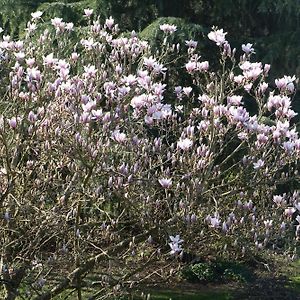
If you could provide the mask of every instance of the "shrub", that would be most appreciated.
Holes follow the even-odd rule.
[[[192,265],[185,268],[182,273],[184,278],[188,280],[188,281],[195,282],[199,281],[202,282],[211,282],[217,280],[215,270],[213,266],[211,264],[207,263],[199,263]]]
[[[273,250],[293,256],[299,241],[300,226],[299,221],[300,200],[298,191],[291,190],[284,194],[277,194],[278,185],[292,180],[299,180],[298,167],[300,140],[291,120],[295,114],[290,105],[295,86],[295,77],[286,76],[275,81],[276,89],[272,90],[266,82],[270,66],[251,61],[253,54],[252,44],[242,45],[243,53],[238,59],[221,29],[214,28],[208,36],[217,46],[220,62],[212,65],[197,53],[197,43],[191,39],[179,47],[171,42],[177,26],[168,24],[159,25],[165,35],[160,48],[152,50],[147,42],[138,38],[134,32],[128,37],[122,37],[118,26],[111,17],[102,24],[95,18],[91,23],[92,10],[86,10],[84,18],[90,23],[88,30],[78,30],[60,18],[51,19],[53,30],[46,29],[40,36],[36,28],[40,26],[41,13],[33,14],[23,41],[14,41],[7,35],[0,41],[1,55],[1,120],[0,124],[1,262],[2,281],[6,290],[6,299],[13,299],[20,293],[33,299],[51,299],[70,287],[75,289],[80,300],[86,283],[85,278],[96,269],[99,284],[103,287],[96,293],[93,288],[84,289],[91,296],[113,297],[158,274],[163,277],[168,277],[163,265],[171,255],[175,263],[183,251],[204,255],[246,256]],[[182,73],[193,83],[188,86],[178,86],[176,80]],[[255,110],[250,114],[244,106],[245,99],[254,104]],[[178,67],[176,56],[185,61]],[[79,41],[74,40],[73,30],[79,35]],[[271,120],[267,125],[264,116]]]

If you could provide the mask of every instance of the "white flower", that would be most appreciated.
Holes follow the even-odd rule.
[[[166,189],[170,187],[172,184],[172,179],[167,178],[163,178],[158,180],[161,186]]]
[[[41,11],[37,11],[33,13],[31,13],[32,20],[33,19],[40,19],[43,14],[43,12]]]
[[[273,202],[277,204],[277,206],[281,206],[284,202],[284,200],[283,196],[279,195],[274,195],[273,198]]]
[[[115,141],[119,143],[121,143],[125,142],[126,138],[126,134],[125,133],[121,133],[119,132],[121,131],[117,130],[113,132],[112,136]]]
[[[274,220],[265,220],[264,223],[265,227],[269,229],[272,227],[273,221]]]
[[[293,207],[289,207],[285,209],[284,214],[289,217],[293,215],[295,213],[296,209]]]
[[[243,44],[242,45],[242,50],[247,54],[251,53],[255,53],[254,50],[254,48],[252,48],[252,44],[250,43],[245,44],[247,45]]]
[[[169,237],[171,241],[169,244],[169,245],[171,249],[171,250],[170,254],[173,255],[179,253],[183,251],[181,243],[183,242],[183,240],[179,238],[181,237],[178,235],[174,236],[169,236]]]
[[[185,45],[191,48],[196,48],[198,43],[196,41],[192,40],[187,40],[186,42],[185,40]]]
[[[110,18],[108,19],[106,19],[105,23],[105,27],[106,25],[110,30],[114,24],[114,20],[110,15]]]
[[[253,168],[256,170],[262,168],[264,165],[264,161],[260,159],[255,163],[253,163]]]
[[[211,217],[210,219],[210,223],[211,227],[216,228],[218,228],[220,225],[221,221],[216,217]]]
[[[93,13],[93,9],[84,9],[84,14],[86,17],[90,17]]]
[[[197,63],[194,61],[189,61],[185,66],[187,71],[190,73],[191,73],[197,69]]]
[[[187,138],[185,139],[180,139],[177,143],[178,148],[179,148],[185,151],[192,147],[193,143],[193,141],[191,139]]]
[[[216,30],[212,31],[208,34],[208,38],[213,41],[219,46],[225,43],[226,41],[225,36],[227,33],[228,32],[224,32],[223,29],[219,29],[221,30]]]
[[[58,27],[62,26],[63,22],[64,23],[62,19],[63,18],[54,17],[56,18],[51,19],[51,23],[54,27]]]
[[[169,236],[170,240],[175,243],[182,243],[183,241],[184,240],[180,239],[180,235],[175,235],[177,236]]]
[[[197,64],[197,69],[198,67],[199,71],[204,72],[202,71],[207,71],[209,68],[209,63],[208,61],[205,61],[201,62]]]
[[[166,24],[162,24],[164,25],[160,25],[160,29],[165,33],[170,33],[170,34],[175,32],[177,29],[178,28],[174,25]]]

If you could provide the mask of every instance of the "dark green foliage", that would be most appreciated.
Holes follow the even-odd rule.
[[[142,0],[144,1],[136,0],[130,0],[126,1],[120,0],[96,0],[96,8],[97,12],[106,17],[113,16],[120,25],[122,31],[129,30],[129,31],[134,30],[140,31],[159,16],[159,12],[157,4],[160,1],[150,0]]]
[[[50,0],[0,0],[0,24],[6,32],[16,36],[23,30],[31,12],[37,10],[45,10],[47,19],[58,15],[77,24],[82,22],[82,12],[84,8],[91,7],[102,18],[113,16],[123,30],[134,30],[141,31],[159,17],[178,17],[184,19],[186,23],[199,24],[208,30],[214,25],[224,28],[230,35],[229,39],[234,46],[242,43],[251,42],[255,44],[258,59],[273,64],[273,76],[295,73],[299,76],[300,72],[300,54],[299,50],[300,22],[300,0],[255,0],[251,1],[245,0],[230,0],[226,1],[218,0],[207,1],[203,0],[130,0],[126,1],[120,0],[62,0],[58,1]],[[190,35],[199,38],[193,31],[196,25],[189,25]]]
[[[239,263],[234,262],[222,261],[218,261],[213,263],[211,262],[202,262],[187,266],[183,269],[182,274],[183,278],[190,282],[200,282],[204,283],[213,282],[248,282],[252,280],[253,276],[249,269],[245,266]]]
[[[213,265],[209,263],[195,263],[197,264],[191,265],[183,269],[182,274],[185,279],[191,282],[210,282],[215,281],[216,278],[215,269]]]
[[[200,25],[191,23],[187,23],[183,18],[171,17],[161,17],[156,20],[149,25],[140,33],[140,37],[148,41],[153,44],[161,43],[163,39],[163,34],[159,27],[161,25],[165,23],[175,25],[177,26],[177,30],[174,38],[176,43],[184,44],[186,40],[193,39],[198,40],[202,39],[206,30]]]

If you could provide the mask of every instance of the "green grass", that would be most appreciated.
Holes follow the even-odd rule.
[[[205,300],[226,300],[233,299],[229,292],[217,292],[211,291],[199,292],[195,291],[189,292],[183,292],[175,291],[177,292],[166,290],[162,290],[164,291],[156,291],[150,292],[151,297],[149,298],[152,300]],[[133,298],[137,300],[142,298]]]

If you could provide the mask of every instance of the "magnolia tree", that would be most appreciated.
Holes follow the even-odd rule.
[[[5,299],[50,299],[61,294],[76,292],[78,299],[101,299],[117,296],[152,278],[167,278],[174,269],[182,263],[185,253],[200,257],[226,255],[230,258],[255,255],[259,252],[274,251],[294,256],[300,233],[300,198],[295,186],[299,176],[297,171],[300,149],[300,140],[292,119],[296,114],[290,107],[295,88],[295,77],[285,76],[277,80],[272,88],[266,81],[270,66],[251,61],[254,51],[251,44],[243,45],[240,57],[232,50],[223,30],[215,28],[208,34],[220,62],[211,64],[198,54],[196,41],[186,41],[186,45],[176,45],[172,43],[177,27],[167,24],[160,26],[164,39],[160,49],[153,49],[133,32],[130,37],[123,37],[112,17],[101,24],[93,15],[93,10],[84,10],[89,26],[82,30],[56,17],[45,31],[38,30],[43,24],[41,12],[33,13],[23,40],[14,41],[7,35],[0,41],[1,57],[1,101],[0,138],[1,282]],[[175,82],[175,73],[183,76],[187,81]],[[184,64],[178,65],[179,58]]]

